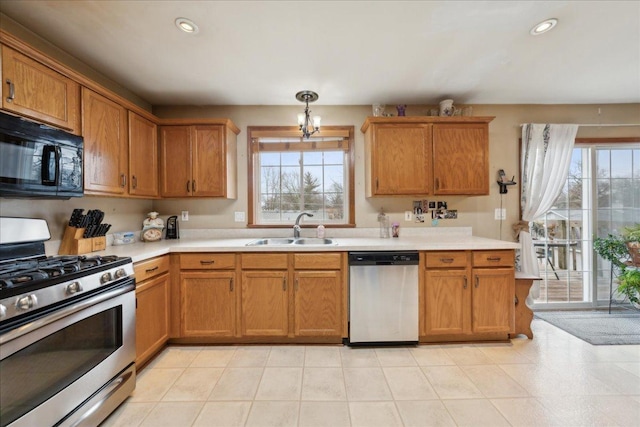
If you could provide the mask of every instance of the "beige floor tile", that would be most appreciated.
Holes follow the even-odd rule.
[[[349,411],[349,407],[347,402],[301,402],[299,418],[299,427],[347,427],[351,426]]]
[[[430,366],[451,365],[455,365],[455,363],[451,357],[439,346],[420,346],[410,350],[414,358],[417,362],[419,366]]]
[[[235,352],[237,347],[233,346],[209,346],[203,348],[199,354],[195,358],[190,365],[190,367],[226,367],[232,358]]]
[[[593,346],[592,353],[594,353],[598,362],[637,362],[640,357],[640,345],[627,346],[613,345],[611,346]]]
[[[302,393],[301,398],[305,401],[346,401],[346,392],[343,372],[341,368],[305,368],[303,376]]]
[[[470,365],[460,367],[482,393],[486,397],[490,398],[511,397],[524,397],[529,395],[525,389],[523,388],[496,365]]]
[[[305,366],[310,367],[341,367],[340,347],[336,346],[307,346],[305,350]]]
[[[466,345],[443,345],[442,347],[449,357],[458,365],[486,365],[495,363],[476,347],[470,344]]]
[[[301,389],[302,385],[302,374],[303,368],[293,368],[267,367],[264,371],[258,390],[256,394],[255,400],[268,400],[272,401],[283,400],[300,400]]]
[[[272,346],[266,366],[277,367],[300,367],[304,366],[305,348],[304,346]]]
[[[634,427],[638,427],[640,418],[640,402],[625,396],[593,396],[591,402],[595,407],[609,417],[618,424],[622,426]]]
[[[139,403],[127,401],[119,406],[117,410],[112,413],[99,427],[136,427],[140,425],[144,419],[151,411],[155,406],[157,402],[139,402]]]
[[[265,367],[271,348],[270,346],[247,346],[245,347],[238,347],[235,352],[228,365],[230,367]]]
[[[131,396],[130,401],[135,402],[159,402],[165,394],[185,370],[182,368],[175,368],[149,369],[147,368],[137,377],[136,388]]]
[[[566,426],[597,426],[601,427],[610,426],[619,426],[616,422],[603,412],[599,410],[593,402],[596,399],[600,398],[596,396],[564,396],[561,398],[555,396],[551,397],[539,397],[536,399],[558,419]]]
[[[492,363],[500,364],[523,363],[531,363],[531,359],[525,355],[517,351],[512,344],[477,344],[474,346],[492,361]]]
[[[189,366],[202,350],[202,347],[176,346],[168,347],[150,363],[146,368],[185,368]]]
[[[253,400],[262,376],[263,368],[226,368],[224,372],[213,389],[208,400],[241,400],[239,401]]]
[[[244,426],[251,407],[251,402],[206,402],[193,426],[196,427],[240,427]]]
[[[378,359],[381,366],[397,367],[416,366],[418,365],[408,348],[377,348],[375,351]]]
[[[161,402],[156,405],[142,423],[140,427],[165,427],[188,426],[193,424],[205,402]]]
[[[394,400],[422,400],[437,399],[439,398],[419,367],[384,367],[383,371],[393,396]]]
[[[299,402],[283,402],[261,401],[255,401],[252,406],[246,423],[246,427],[272,427],[276,426],[281,427],[296,426],[298,421]]]
[[[369,401],[392,400],[392,396],[381,368],[343,368],[347,397],[349,401]]]
[[[351,347],[345,346],[340,351],[342,359],[342,366],[347,367],[376,367],[380,366],[374,349],[369,348]]]
[[[434,366],[430,367],[423,367],[421,368],[438,395],[442,399],[461,399],[482,398],[483,395],[480,391],[458,366]]]
[[[637,402],[640,403],[640,395],[636,395],[638,396],[628,396],[628,397]]]
[[[618,363],[615,363],[616,366],[627,371],[640,378],[640,362],[635,363],[631,362],[622,362]],[[639,359],[640,361],[640,356]]]
[[[515,426],[532,427],[557,426],[565,426],[564,422],[553,415],[551,411],[544,406],[534,398],[505,398],[503,399],[491,399],[492,403],[511,424]]]
[[[396,405],[400,414],[405,427],[442,427],[455,426],[455,423],[442,402],[438,400],[430,400],[426,401],[396,401]]]
[[[508,422],[492,404],[488,399],[464,399],[462,400],[445,400],[443,403],[458,426],[488,427],[511,426]]]
[[[382,427],[403,426],[402,421],[394,402],[351,402],[349,405],[352,427]]]
[[[640,395],[640,378],[632,374],[630,375],[629,371],[622,368],[613,363],[599,363],[595,364],[586,364],[585,367],[586,372],[609,386],[620,393],[627,395]]]
[[[164,396],[161,401],[206,401],[223,372],[224,368],[186,368],[182,374],[174,383]]]

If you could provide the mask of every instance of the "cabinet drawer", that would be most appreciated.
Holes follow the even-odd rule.
[[[294,255],[294,268],[297,269],[332,270],[337,270],[341,269],[341,253],[299,253]]]
[[[195,253],[193,254],[180,254],[180,266],[181,270],[203,270],[226,269],[235,269],[235,253],[229,253],[222,254],[216,253]]]
[[[455,252],[426,252],[426,268],[466,268],[468,264],[468,252],[457,251]]]
[[[257,253],[253,253],[249,254],[242,254],[241,257],[242,262],[241,263],[243,269],[288,269],[288,264],[287,260],[288,256],[286,253],[269,254]]]
[[[137,284],[145,280],[159,275],[164,273],[168,271],[170,263],[168,256],[161,256],[148,260],[136,263],[134,266],[134,271]]]
[[[514,250],[498,250],[496,251],[474,251],[472,256],[473,260],[473,267],[494,267],[498,266],[503,267],[514,267],[515,262],[514,257]]]

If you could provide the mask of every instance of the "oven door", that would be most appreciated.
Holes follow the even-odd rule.
[[[0,336],[0,426],[39,426],[63,424],[67,425],[96,425],[103,419],[128,396],[135,386],[135,282],[128,278],[126,285],[93,296],[20,326]]]

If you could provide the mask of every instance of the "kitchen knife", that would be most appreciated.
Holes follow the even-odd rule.
[[[92,225],[88,225],[85,229],[85,231],[83,235],[84,238],[88,238],[92,236],[91,235],[94,229],[94,226]]]

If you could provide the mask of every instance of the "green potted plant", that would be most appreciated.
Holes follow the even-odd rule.
[[[631,263],[635,266],[640,267],[640,223],[633,226],[625,227],[622,234],[625,241],[630,258]]]

